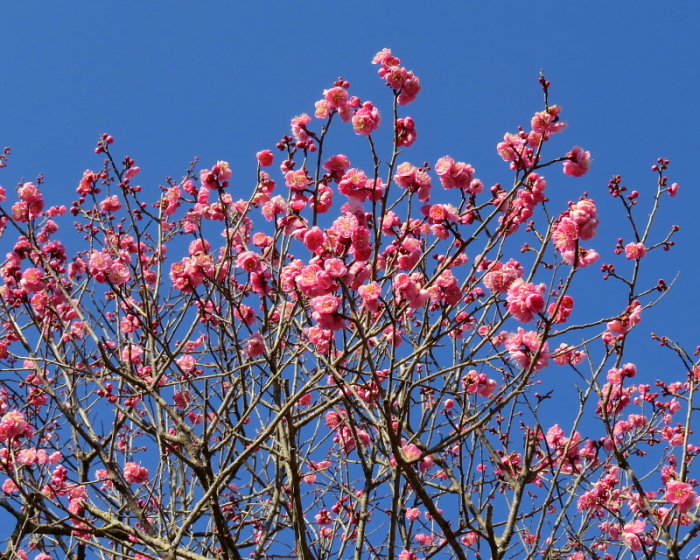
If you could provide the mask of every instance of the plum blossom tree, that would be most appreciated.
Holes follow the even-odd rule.
[[[544,105],[527,127],[506,135],[496,150],[510,168],[511,186],[485,186],[474,167],[454,155],[440,158],[432,168],[411,154],[421,125],[401,112],[421,93],[420,79],[386,48],[372,60],[389,89],[389,110],[351,95],[350,83],[341,78],[317,102],[314,116],[298,115],[275,149],[257,152],[257,183],[245,199],[234,198],[232,168],[224,161],[198,171],[196,161],[180,181],[170,180],[156,201],[147,199],[136,181],[140,170],[133,158],[115,156],[112,136],[102,135],[95,152],[105,158],[101,169],[83,173],[72,207],[45,206],[41,180],[23,183],[12,197],[2,188],[0,218],[7,255],[0,270],[0,463],[3,509],[11,520],[1,559],[220,559],[297,558],[301,560],[454,558],[535,559],[689,558],[697,553],[699,524],[695,461],[699,448],[691,440],[700,370],[694,357],[668,338],[655,337],[680,359],[677,378],[635,384],[640,367],[629,360],[631,335],[669,287],[663,280],[643,286],[640,271],[649,253],[671,249],[676,226],[660,234],[654,228],[661,204],[679,192],[666,176],[669,161],[661,158],[653,167],[655,189],[629,192],[618,175],[608,183],[609,199],[625,216],[613,256],[621,260],[601,266],[605,278],[626,288],[609,313],[594,320],[577,318],[580,288],[600,271],[598,203],[586,194],[558,208],[548,199],[549,183],[562,173],[581,178],[591,167],[591,154],[576,145],[561,157],[544,156],[551,138],[565,130],[561,107],[549,103],[550,83],[541,75]],[[350,126],[369,149],[369,166],[354,165],[345,154],[328,154],[327,137],[336,126]],[[556,417],[563,380],[577,388],[567,414]],[[393,131],[391,145],[381,148],[372,135],[383,126]],[[79,236],[61,238],[71,215]],[[651,201],[645,220],[638,218],[639,200]]]

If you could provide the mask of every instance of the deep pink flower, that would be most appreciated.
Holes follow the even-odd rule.
[[[563,169],[565,174],[576,177],[580,177],[584,175],[589,171],[591,164],[591,157],[590,152],[584,150],[578,146],[576,146],[566,155],[567,159],[563,164]]]
[[[258,254],[252,251],[246,251],[238,255],[236,263],[238,267],[243,269],[247,272],[251,273],[258,272],[263,272],[266,268]]]
[[[10,440],[22,436],[29,438],[33,437],[34,431],[30,424],[25,420],[25,416],[20,412],[15,410],[6,413],[0,421],[0,441],[6,443]]]
[[[374,106],[372,102],[368,101],[363,103],[362,107],[357,110],[352,118],[353,128],[358,135],[370,136],[374,131],[378,129],[381,121],[379,110]]]
[[[540,336],[536,331],[530,331],[526,332],[523,328],[519,327],[517,333],[510,334],[505,341],[506,347],[511,357],[521,368],[526,369],[532,367],[533,371],[538,371],[548,366],[551,355],[549,352],[549,346],[547,342],[542,343]]]
[[[545,301],[542,294],[546,291],[546,284],[537,285],[526,282],[520,278],[512,282],[508,290],[508,294],[507,299],[509,312],[519,321],[525,323],[529,323],[534,319],[536,315],[543,312],[545,307]]]
[[[130,462],[125,465],[124,470],[124,478],[128,483],[133,484],[145,484],[147,481],[148,483],[149,473],[148,469],[134,462]]]
[[[111,213],[117,211],[123,207],[117,195],[113,195],[104,200],[100,203],[100,207],[102,211]]]
[[[415,122],[413,118],[409,117],[397,119],[396,128],[397,146],[402,147],[409,147],[413,145],[417,139],[417,132],[415,128]]]
[[[372,64],[380,64],[384,67],[398,66],[402,63],[398,57],[392,55],[391,49],[385,48],[376,54],[372,60]]]
[[[264,150],[256,153],[256,157],[261,167],[268,167],[273,165],[274,161],[274,153],[270,150]]]
[[[645,243],[640,242],[636,243],[632,242],[625,246],[625,252],[627,259],[636,260],[644,257],[647,253],[647,249],[644,244]]]
[[[306,125],[312,121],[312,118],[307,114],[305,113],[298,116],[294,117],[291,121],[292,132],[295,138],[300,141],[304,141],[308,140],[309,136]]]
[[[667,501],[677,506],[678,510],[682,513],[686,513],[695,506],[695,501],[697,495],[690,484],[674,480],[667,482],[666,495],[665,496]]]
[[[263,336],[259,333],[254,333],[248,340],[243,350],[244,354],[252,358],[257,357],[265,353],[266,349],[265,341]]]
[[[324,97],[330,109],[341,109],[345,107],[348,103],[349,97],[348,91],[341,87],[335,87],[324,91]]]

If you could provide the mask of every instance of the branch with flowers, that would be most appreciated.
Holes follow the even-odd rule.
[[[315,115],[298,115],[275,149],[257,152],[257,185],[245,200],[233,198],[234,173],[226,161],[198,171],[196,160],[181,180],[168,182],[157,201],[145,200],[135,159],[115,156],[113,137],[102,135],[95,152],[105,158],[101,170],[84,172],[72,207],[46,206],[41,181],[21,184],[13,202],[2,188],[0,218],[7,253],[0,288],[0,470],[3,476],[1,506],[14,520],[1,558],[136,558],[140,559],[353,558],[417,560],[432,557],[518,559],[688,558],[697,549],[698,517],[692,429],[699,370],[695,359],[669,338],[654,336],[680,358],[680,380],[634,384],[641,367],[629,361],[632,334],[670,286],[664,281],[645,286],[639,273],[651,253],[672,248],[677,226],[660,235],[655,227],[663,201],[679,193],[666,176],[669,160],[657,161],[655,192],[628,192],[618,175],[607,185],[612,202],[619,201],[633,240],[614,243],[614,262],[601,265],[608,286],[619,282],[625,290],[605,316],[586,318],[585,284],[601,276],[596,240],[600,219],[597,203],[587,195],[561,206],[549,200],[549,172],[582,178],[591,168],[591,154],[577,145],[560,157],[545,157],[551,138],[565,130],[561,107],[549,104],[550,82],[540,76],[545,105],[526,128],[506,134],[496,151],[511,169],[512,185],[487,188],[472,165],[446,155],[431,165],[410,163],[420,124],[401,112],[421,93],[420,79],[386,48],[372,60],[391,93],[389,119],[374,103],[350,94],[351,83],[341,78],[316,103]],[[353,166],[347,154],[329,153],[328,138],[337,126],[349,126],[368,142],[369,166]],[[394,131],[388,151],[374,140],[382,125]],[[652,204],[644,222],[638,218],[640,200]]]

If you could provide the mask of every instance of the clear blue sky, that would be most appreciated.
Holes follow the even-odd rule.
[[[659,310],[647,315],[636,338],[641,346],[649,330],[678,337],[692,348],[698,343],[696,291],[699,193],[695,183],[698,154],[693,138],[700,128],[697,94],[700,84],[700,3],[693,1],[481,2],[453,1],[354,2],[150,1],[12,2],[3,5],[0,28],[2,86],[0,90],[0,143],[14,150],[8,169],[0,170],[0,183],[7,187],[44,173],[49,202],[70,204],[83,170],[99,168],[102,160],[92,152],[101,132],[115,136],[114,153],[134,157],[142,170],[139,182],[155,196],[167,176],[180,177],[196,155],[205,167],[220,159],[232,162],[235,189],[247,198],[255,178],[254,152],[271,147],[289,130],[289,118],[303,112],[313,113],[313,104],[340,74],[353,83],[352,93],[374,101],[388,113],[389,97],[370,62],[376,51],[389,46],[420,78],[424,88],[417,100],[403,112],[416,118],[420,141],[405,154],[417,164],[447,155],[472,163],[486,184],[510,183],[513,177],[494,149],[504,133],[526,124],[542,104],[537,78],[541,68],[553,83],[551,101],[564,106],[563,118],[571,127],[551,144],[563,153],[576,144],[592,152],[595,165],[585,179],[573,180],[554,170],[547,172],[552,193],[558,192],[563,205],[587,190],[603,209],[601,235],[591,246],[608,256],[618,236],[630,233],[617,227],[606,185],[612,174],[623,174],[627,185],[649,195],[656,179],[649,169],[659,156],[671,158],[670,177],[682,185],[680,197],[669,203],[660,223],[680,223],[679,246],[649,272],[649,277],[671,280],[678,270],[684,271],[675,290]],[[337,151],[365,156],[363,140],[348,133]]]

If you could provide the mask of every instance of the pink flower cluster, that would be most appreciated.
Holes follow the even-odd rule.
[[[508,310],[517,320],[523,323],[528,323],[534,320],[535,315],[542,313],[545,307],[545,301],[543,295],[546,290],[546,285],[542,284],[536,285],[532,283],[528,283],[519,278],[512,282],[509,287],[507,296]]]
[[[544,177],[534,173],[530,173],[525,181],[523,181],[523,188],[519,188],[515,196],[512,200],[507,200],[508,195],[507,191],[500,189],[496,190],[493,203],[499,207],[505,214],[499,220],[503,228],[508,235],[515,233],[521,224],[525,223],[532,218],[537,205],[547,200],[544,193],[547,187],[547,183]]]
[[[505,344],[511,358],[523,369],[531,369],[535,371],[541,370],[548,366],[550,357],[548,341],[543,343],[539,334],[535,331],[526,331],[519,326],[517,333],[512,333],[505,339]]]
[[[12,206],[12,217],[19,222],[27,222],[31,219],[40,217],[44,209],[44,200],[43,195],[37,186],[34,183],[28,182],[22,185],[18,191],[19,197],[19,201]]]
[[[435,170],[439,177],[442,185],[446,189],[460,189],[468,193],[473,195],[477,194],[483,190],[483,183],[474,177],[476,170],[469,164],[462,162],[457,162],[449,156],[444,156],[438,160],[435,166]]]
[[[599,254],[594,250],[587,250],[578,245],[581,240],[586,241],[592,239],[597,233],[597,228],[599,223],[596,205],[592,199],[584,198],[579,201],[571,204],[569,210],[563,213],[557,222],[553,231],[552,238],[555,246],[560,252],[564,261],[568,264],[574,264],[578,266],[585,267],[593,263],[599,258]]]
[[[24,415],[20,411],[13,410],[6,413],[0,420],[0,441],[6,444],[9,444],[18,438],[23,437],[30,438],[34,436],[34,431],[32,427],[26,420]]]
[[[575,432],[571,438],[566,437],[563,429],[557,424],[550,428],[545,436],[545,440],[549,448],[547,456],[546,462],[556,466],[566,473],[579,473],[583,464],[583,458],[580,447],[583,442],[579,432]],[[595,458],[595,444],[592,442],[587,442],[590,452],[583,455],[591,455]]]
[[[356,448],[358,443],[365,447],[369,446],[371,442],[371,435],[365,430],[354,426],[350,426],[346,420],[347,414],[341,411],[331,410],[326,413],[326,425],[332,429],[335,433],[334,442],[339,443],[344,453],[349,454]]]
[[[216,271],[216,267],[210,254],[211,244],[205,240],[195,240],[190,244],[189,251],[189,256],[184,258],[180,262],[173,263],[170,275],[175,288],[185,292],[193,292],[195,288],[199,286],[208,278],[214,278]]]
[[[488,272],[484,275],[483,280],[484,285],[489,289],[498,293],[507,293],[514,281],[522,277],[524,270],[520,263],[511,258],[508,262],[504,263],[497,261],[487,264]]]
[[[381,117],[378,108],[376,108],[372,102],[368,101],[363,103],[361,107],[356,110],[352,118],[352,125],[357,135],[369,136],[378,129],[381,122]]]
[[[603,335],[603,339],[606,344],[613,344],[616,335],[621,338],[625,336],[632,328],[641,322],[642,307],[640,301],[634,300],[631,305],[627,307],[624,313],[618,318],[607,323],[607,327],[608,331]]]
[[[396,141],[398,147],[409,147],[413,145],[417,139],[417,133],[414,119],[410,117],[397,118],[396,125]]]
[[[405,302],[410,308],[415,309],[423,307],[430,297],[430,292],[422,287],[424,280],[421,273],[415,273],[410,275],[402,272],[396,275],[393,280],[394,289],[396,300],[399,305]]]
[[[368,200],[375,201],[380,201],[384,196],[385,186],[381,178],[374,179],[370,179],[366,176],[365,172],[355,168],[350,168],[342,176],[338,184],[338,188],[339,192],[355,202],[363,203]]]
[[[380,65],[379,74],[394,91],[398,93],[398,104],[405,105],[415,100],[421,89],[421,85],[417,76],[412,72],[401,66],[401,62],[399,58],[392,55],[392,50],[386,48],[381,51],[373,58],[372,63]]]
[[[346,325],[345,321],[339,312],[342,302],[341,298],[331,295],[323,295],[312,298],[309,303],[312,310],[312,316],[317,323],[318,327],[325,330],[336,331],[342,330]]]
[[[566,156],[566,160],[563,164],[563,169],[565,174],[575,177],[580,177],[584,175],[589,171],[592,161],[590,152],[584,150],[578,146],[575,146]]]
[[[413,193],[417,193],[420,201],[427,202],[431,199],[432,180],[425,170],[417,167],[410,163],[406,162],[399,165],[394,179],[400,187],[408,189]]]
[[[116,259],[112,258],[109,252],[104,251],[94,251],[90,254],[89,263],[89,273],[94,277],[96,281],[101,283],[108,282],[115,285],[122,285],[128,282],[131,278],[131,273],[129,267],[127,266],[128,260],[124,257]]]
[[[556,324],[565,323],[568,319],[573,311],[574,305],[574,299],[568,295],[564,295],[560,300],[551,304],[548,309],[548,313],[552,316],[552,321]]]
[[[353,108],[359,107],[359,99],[355,97],[351,98],[347,90],[350,86],[349,82],[339,80],[334,87],[323,92],[323,98],[315,104],[316,109],[315,116],[320,119],[326,119],[336,112],[339,113],[343,122],[349,122],[352,116]]]
[[[497,151],[504,161],[510,162],[511,170],[532,169],[539,161],[540,157],[538,153],[542,143],[548,141],[552,135],[563,131],[567,125],[558,118],[563,108],[557,105],[552,105],[545,111],[536,113],[531,121],[531,132],[521,130],[518,134],[508,133],[504,136],[504,141],[498,144]],[[564,172],[569,175],[581,176],[587,172],[590,166],[590,152],[585,152],[579,147],[575,147],[566,155],[567,159],[564,163]]]
[[[483,397],[488,398],[496,392],[498,385],[496,381],[488,377],[485,373],[481,373],[475,370],[470,370],[462,379],[462,384],[466,392],[471,395],[477,394]]]
[[[134,462],[130,462],[125,465],[123,472],[125,481],[131,484],[144,484],[148,482],[149,477],[149,473],[148,469]]]

